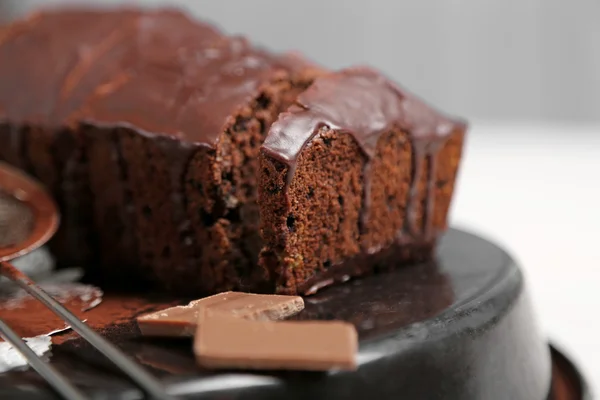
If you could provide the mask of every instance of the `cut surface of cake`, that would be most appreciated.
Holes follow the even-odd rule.
[[[319,77],[272,126],[261,150],[259,201],[261,209],[261,230],[265,244],[261,254],[261,264],[268,272],[277,293],[309,293],[336,280],[343,280],[375,270],[383,264],[392,265],[431,258],[437,236],[446,228],[446,220],[458,168],[466,125],[461,121],[444,116],[426,105],[422,101],[373,70],[366,68],[353,68]]]

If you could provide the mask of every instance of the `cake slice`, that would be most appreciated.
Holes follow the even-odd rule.
[[[371,69],[354,68],[319,77],[313,83],[273,125],[261,149],[259,198],[262,236],[264,243],[260,261],[278,293],[310,293],[327,284],[373,271],[383,264],[392,265],[421,260],[431,257],[436,238],[446,227],[446,219],[459,163],[466,126],[463,122],[438,113],[414,96]]]

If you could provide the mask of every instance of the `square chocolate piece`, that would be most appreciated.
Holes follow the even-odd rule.
[[[254,320],[280,320],[296,314],[304,308],[304,303],[302,298],[298,296],[270,295],[254,294],[238,292],[225,292],[193,301],[187,305],[174,307],[144,315],[137,318],[138,325],[143,336],[180,337],[191,337],[195,334],[199,317],[199,311],[204,308],[210,309],[211,311],[225,313],[231,317]]]
[[[353,325],[342,321],[283,321],[279,322],[250,320],[238,318],[209,309],[201,310],[200,321],[194,344],[194,352],[199,365],[210,368],[273,369],[323,371],[332,369],[349,370],[356,370],[356,356],[358,345],[357,333]]]

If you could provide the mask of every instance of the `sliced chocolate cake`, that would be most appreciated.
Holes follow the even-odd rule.
[[[195,294],[229,290],[304,291],[321,277],[321,271],[337,271],[339,263],[401,244],[403,262],[429,256],[437,232],[444,228],[462,141],[464,124],[443,118],[372,71],[351,70],[331,75],[298,56],[274,54],[254,46],[243,38],[227,36],[213,26],[192,20],[176,10],[115,9],[111,10],[62,10],[41,12],[0,31],[0,159],[23,169],[40,179],[50,190],[60,206],[64,222],[52,245],[61,264],[85,266],[92,276],[152,281],[163,289]],[[264,243],[259,228],[261,201]],[[269,132],[261,159],[259,150]]]
[[[264,275],[256,265],[261,246],[258,228],[257,184],[258,150],[270,125],[310,83],[317,71],[296,55],[275,55],[254,47],[243,38],[225,36],[212,26],[193,21],[177,11],[114,10],[110,11],[65,10],[39,13],[10,27],[0,40],[0,58],[11,61],[0,66],[0,109],[3,121],[1,158],[32,173],[50,188],[60,204],[64,218],[61,232],[53,245],[62,263],[91,266],[100,261],[100,274],[142,277],[174,290],[192,292],[252,287],[264,282]]]
[[[181,46],[154,53],[130,74],[117,75],[88,100],[74,120],[83,122],[82,131],[88,143],[90,181],[96,209],[98,231],[107,236],[101,240],[102,254],[110,254],[112,248],[119,248],[118,257],[129,256],[127,263],[141,267],[141,275],[150,277],[173,289],[188,291],[192,289],[211,292],[243,287],[253,287],[264,278],[256,263],[260,249],[257,199],[258,153],[269,126],[310,82],[311,72],[295,74],[286,67],[286,59],[254,48],[241,38],[222,38],[208,46]],[[110,216],[107,211],[120,214]],[[115,263],[123,263],[120,257]]]
[[[261,150],[261,178],[259,190],[259,203],[261,207],[261,229],[265,244],[260,261],[276,284],[276,291],[284,293],[310,292],[321,286],[371,271],[378,266],[377,260],[388,255],[399,263],[430,258],[437,235],[446,228],[446,218],[451,199],[466,127],[463,122],[446,117],[426,106],[423,102],[374,71],[366,68],[355,68],[319,77],[273,125]]]

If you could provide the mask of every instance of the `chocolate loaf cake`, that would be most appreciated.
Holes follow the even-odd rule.
[[[197,293],[255,286],[266,280],[256,265],[261,246],[258,227],[257,184],[258,150],[270,125],[319,72],[298,56],[271,54],[238,37],[228,37],[209,25],[193,21],[177,11],[114,10],[110,11],[62,10],[38,13],[10,27],[0,41],[0,65],[1,158],[28,171],[48,186],[60,204],[64,223],[52,247],[62,263],[101,267],[95,272],[119,278],[145,278],[171,290]]]
[[[324,285],[372,271],[385,256],[393,257],[394,263],[420,261],[431,256],[436,237],[446,228],[446,219],[462,149],[465,126],[463,122],[445,117],[371,69],[355,68],[319,77],[273,125],[261,150],[259,201],[261,208],[261,229],[265,243],[260,260],[276,284],[276,291],[282,293],[309,293]]]
[[[241,38],[222,38],[215,43],[202,49],[192,49],[196,56],[177,62],[175,51],[161,51],[156,59],[145,61],[135,74],[117,76],[98,94],[89,99],[74,120],[82,122],[81,130],[87,143],[89,174],[98,230],[104,237],[100,239],[101,254],[110,254],[111,248],[121,249],[114,255],[120,258],[104,264],[123,264],[122,255],[130,257],[126,263],[141,268],[135,274],[150,277],[175,290],[212,292],[253,286],[264,280],[262,272],[255,267],[260,247],[257,198],[258,152],[268,128],[276,118],[310,82],[310,72],[294,74],[286,65],[286,60],[254,48]],[[114,219],[125,221],[115,226]],[[116,211],[119,215],[105,215]]]
[[[332,75],[297,55],[274,54],[256,47],[243,38],[228,36],[213,26],[192,20],[176,10],[119,9],[110,11],[66,10],[41,12],[0,31],[0,159],[24,169],[47,185],[60,206],[64,221],[51,247],[62,264],[85,266],[91,276],[128,281],[129,277],[154,283],[158,288],[193,294],[235,290],[303,292],[321,270],[363,254],[372,254],[401,242],[406,261],[430,255],[436,232],[444,227],[465,126],[442,118],[438,127],[426,118],[438,115],[376,76],[375,72],[345,72]],[[326,107],[314,116],[320,132],[282,128],[302,104]],[[294,160],[277,152],[278,135],[299,145]],[[329,189],[314,182],[341,177]],[[259,151],[269,133],[261,159]],[[352,131],[354,135],[340,135],[342,130]],[[259,227],[262,201],[262,235]],[[321,154],[308,154],[319,147]],[[278,124],[268,132],[281,113]],[[357,113],[345,120],[347,112]]]

